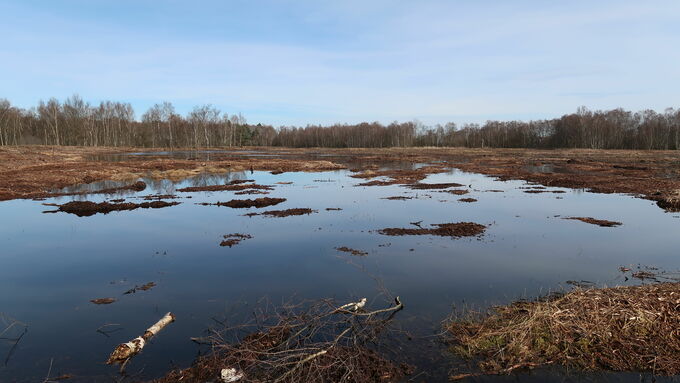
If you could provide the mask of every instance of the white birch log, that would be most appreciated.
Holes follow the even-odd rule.
[[[149,340],[156,335],[166,326],[175,320],[175,315],[169,312],[157,322],[145,331],[143,335],[134,339],[129,342],[118,345],[111,354],[105,364],[122,364],[121,370],[129,359],[142,351],[148,340]]]

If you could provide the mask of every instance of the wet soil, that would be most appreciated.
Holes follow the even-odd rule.
[[[415,197],[399,196],[392,196],[383,198],[380,199],[391,200],[409,200],[414,198]]]
[[[160,201],[137,203],[114,203],[104,202],[98,203],[87,201],[73,201],[61,205],[57,205],[59,209],[52,211],[46,211],[46,213],[63,212],[76,215],[80,217],[92,216],[98,213],[107,214],[114,211],[127,211],[141,208],[146,209],[152,208],[153,209],[161,208],[178,205],[180,202],[172,202]]]
[[[594,225],[600,226],[603,227],[613,227],[620,226],[623,224],[620,222],[612,221],[600,219],[596,219],[591,217],[566,217],[562,219],[569,220],[576,220]]]
[[[419,235],[431,235],[456,238],[461,237],[478,236],[483,234],[487,226],[476,223],[470,222],[460,222],[456,223],[433,224],[434,228],[419,228],[415,229],[411,228],[387,228],[379,230],[378,233],[385,235],[392,236]]]

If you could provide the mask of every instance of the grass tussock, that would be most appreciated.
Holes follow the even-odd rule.
[[[680,283],[662,283],[649,285],[595,289],[576,289],[562,296],[529,302],[518,302],[507,306],[495,307],[492,312],[484,315],[470,314],[463,318],[452,319],[444,326],[453,342],[452,351],[463,357],[479,361],[478,366],[482,373],[507,373],[517,368],[549,364],[556,364],[587,370],[603,370],[651,372],[657,374],[674,375],[680,372]]]

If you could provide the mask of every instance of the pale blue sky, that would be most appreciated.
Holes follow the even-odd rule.
[[[423,1],[347,0],[271,1],[49,0],[0,0],[0,95],[25,108],[50,97],[65,98],[76,92],[92,103],[105,99],[131,102],[139,117],[153,102],[172,101],[180,114],[189,111],[193,105],[210,103],[229,113],[242,112],[251,123],[290,124],[408,120],[417,119],[428,124],[434,123],[553,117],[575,111],[581,104],[593,109],[625,108],[635,110],[680,107],[680,1]]]

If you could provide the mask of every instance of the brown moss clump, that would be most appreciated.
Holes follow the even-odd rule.
[[[622,225],[622,223],[620,222],[606,220],[591,218],[593,217],[566,217],[565,220],[577,220],[582,222],[591,224],[603,227],[614,227]]]
[[[112,203],[106,202],[98,203],[87,201],[73,201],[59,206],[58,211],[74,214],[80,217],[91,216],[98,213],[107,214],[113,211],[124,211],[133,210],[141,208],[147,209],[152,208],[154,209],[178,205],[180,202],[172,202],[158,201],[138,203]]]
[[[426,190],[445,189],[453,187],[460,187],[464,186],[464,185],[457,183],[435,183],[431,184],[423,183],[413,183],[415,184],[405,185],[408,187],[412,189],[421,190]]]
[[[228,234],[223,236],[224,240],[220,242],[220,246],[225,247],[231,247],[238,244],[242,241],[246,239],[253,239],[252,235],[247,234],[235,233],[231,233],[233,234]]]
[[[91,303],[99,305],[105,305],[110,304],[116,302],[116,299],[114,298],[96,298],[98,299],[94,299],[90,300]]]
[[[177,189],[178,192],[191,192],[214,191],[230,191],[253,190],[273,190],[272,186],[254,184],[238,183],[234,184],[232,180],[232,183],[225,185],[217,185],[205,186],[189,187]]]
[[[344,246],[336,248],[337,251],[348,253],[355,256],[364,256],[368,255],[368,252],[363,251],[351,248]]]
[[[680,373],[680,338],[678,331],[680,324],[680,283],[664,283],[647,285],[596,289],[576,289],[562,296],[530,302],[518,302],[507,306],[495,307],[492,312],[485,315],[470,315],[450,321],[444,326],[454,345],[451,349],[460,356],[479,359],[478,365],[483,373],[507,373],[517,368],[549,364],[556,364],[588,370],[601,369],[619,371],[651,372],[656,374],[675,375]],[[472,374],[461,374],[456,377],[466,377]]]
[[[278,217],[283,217],[294,216],[307,215],[317,212],[309,208],[291,208],[293,209],[279,210],[274,210],[266,211],[259,214],[265,216]]]
[[[218,202],[214,204],[204,203],[203,205],[226,206],[233,208],[249,208],[254,207],[258,208],[277,205],[287,200],[283,198],[272,198],[264,197],[262,198],[252,199],[248,199],[240,200],[236,199],[225,202]]]
[[[477,199],[473,198],[464,198],[457,200],[460,202],[470,203],[477,202]]]
[[[431,235],[457,238],[458,237],[477,236],[483,234],[487,226],[471,222],[459,222],[455,223],[434,224],[432,228],[387,228],[377,231],[381,234],[391,236],[418,235]]]

